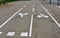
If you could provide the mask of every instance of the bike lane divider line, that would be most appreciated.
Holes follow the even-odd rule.
[[[35,7],[34,9],[35,4],[33,4],[32,12],[33,14],[31,16],[31,20],[29,32],[29,37],[33,36],[32,35],[32,29],[33,21],[33,17],[35,13]]]

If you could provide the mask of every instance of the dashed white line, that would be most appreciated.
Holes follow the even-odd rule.
[[[6,36],[14,36],[15,34],[15,32],[8,32]]]
[[[21,35],[19,36],[28,36],[28,32],[21,32]]]
[[[0,24],[0,28],[1,28],[9,21],[16,15],[24,8],[24,6],[26,6],[31,2],[28,3],[25,5],[21,8],[9,18],[1,25]]]
[[[32,34],[32,29],[33,19],[33,15],[32,13],[31,20],[30,27],[29,36],[33,35]]]

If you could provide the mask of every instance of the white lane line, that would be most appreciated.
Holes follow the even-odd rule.
[[[46,9],[38,0],[38,2],[40,5],[48,14],[54,21],[60,28],[60,25],[54,17],[50,14],[48,9]]]
[[[32,34],[32,29],[33,19],[33,15],[32,13],[31,19],[30,28],[29,32],[29,36],[33,35]]]
[[[15,32],[8,32],[6,36],[14,36],[15,34]]]
[[[33,16],[35,12],[34,4],[33,3],[33,7],[32,11],[33,13],[31,17],[31,21],[30,25],[29,36],[30,38],[32,35],[32,30],[33,20]]]
[[[2,33],[3,32],[0,32],[0,36]]]
[[[22,7],[23,8],[21,8],[9,18],[1,25],[0,24],[0,28],[1,28],[9,21],[16,15],[24,8],[24,6],[26,6],[31,2],[27,3],[25,3],[27,4]]]
[[[21,35],[19,36],[28,36],[28,32],[21,32]]]

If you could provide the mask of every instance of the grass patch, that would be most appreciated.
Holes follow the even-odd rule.
[[[9,2],[18,1],[31,1],[29,0],[0,0],[0,5],[3,4],[5,4]]]

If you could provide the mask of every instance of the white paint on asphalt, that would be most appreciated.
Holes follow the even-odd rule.
[[[28,36],[28,32],[21,32],[21,35],[19,36]]]
[[[36,11],[35,10],[35,8],[33,6],[32,12]]]
[[[23,13],[18,13],[18,16],[19,14],[22,18],[24,15]]]
[[[41,13],[40,14],[43,18],[45,15]]]
[[[41,15],[37,15],[37,18],[41,18],[42,16]]]
[[[33,15],[32,13],[31,19],[30,28],[29,32],[29,36],[33,35],[32,34],[32,29],[33,19]]]
[[[15,34],[15,32],[8,32],[6,36],[14,36]]]
[[[23,8],[21,8],[9,18],[1,25],[0,24],[0,28],[1,28],[8,22],[16,15],[24,8],[24,6],[26,6],[31,2],[27,3],[25,3],[27,4],[22,7]]]
[[[43,17],[47,18],[50,17],[46,15]]]
[[[46,15],[45,15],[41,13],[40,12],[41,17],[46,18],[50,17]]]
[[[24,15],[28,15],[28,13],[24,13]]]
[[[0,32],[0,36],[2,33],[3,32]]]
[[[32,13],[33,13],[31,17],[31,21],[30,25],[29,36],[30,38],[32,35],[32,30],[33,20],[33,16],[35,13],[35,7],[34,9],[35,4],[33,4],[33,6]]]
[[[59,7],[60,9],[60,6]]]
[[[26,15],[28,15],[28,13],[18,13],[18,15],[20,15],[22,17]]]
[[[60,6],[55,5],[57,6],[56,7],[60,8]]]
[[[22,6],[25,7],[26,7],[26,5]]]
[[[54,17],[49,13],[48,9],[47,9],[38,1],[37,1],[40,5],[48,14],[54,21],[60,28],[60,25]]]
[[[33,7],[32,11],[35,16],[35,8]]]
[[[48,18],[50,16],[45,15],[41,13],[39,13],[41,14],[36,16],[39,18]]]

